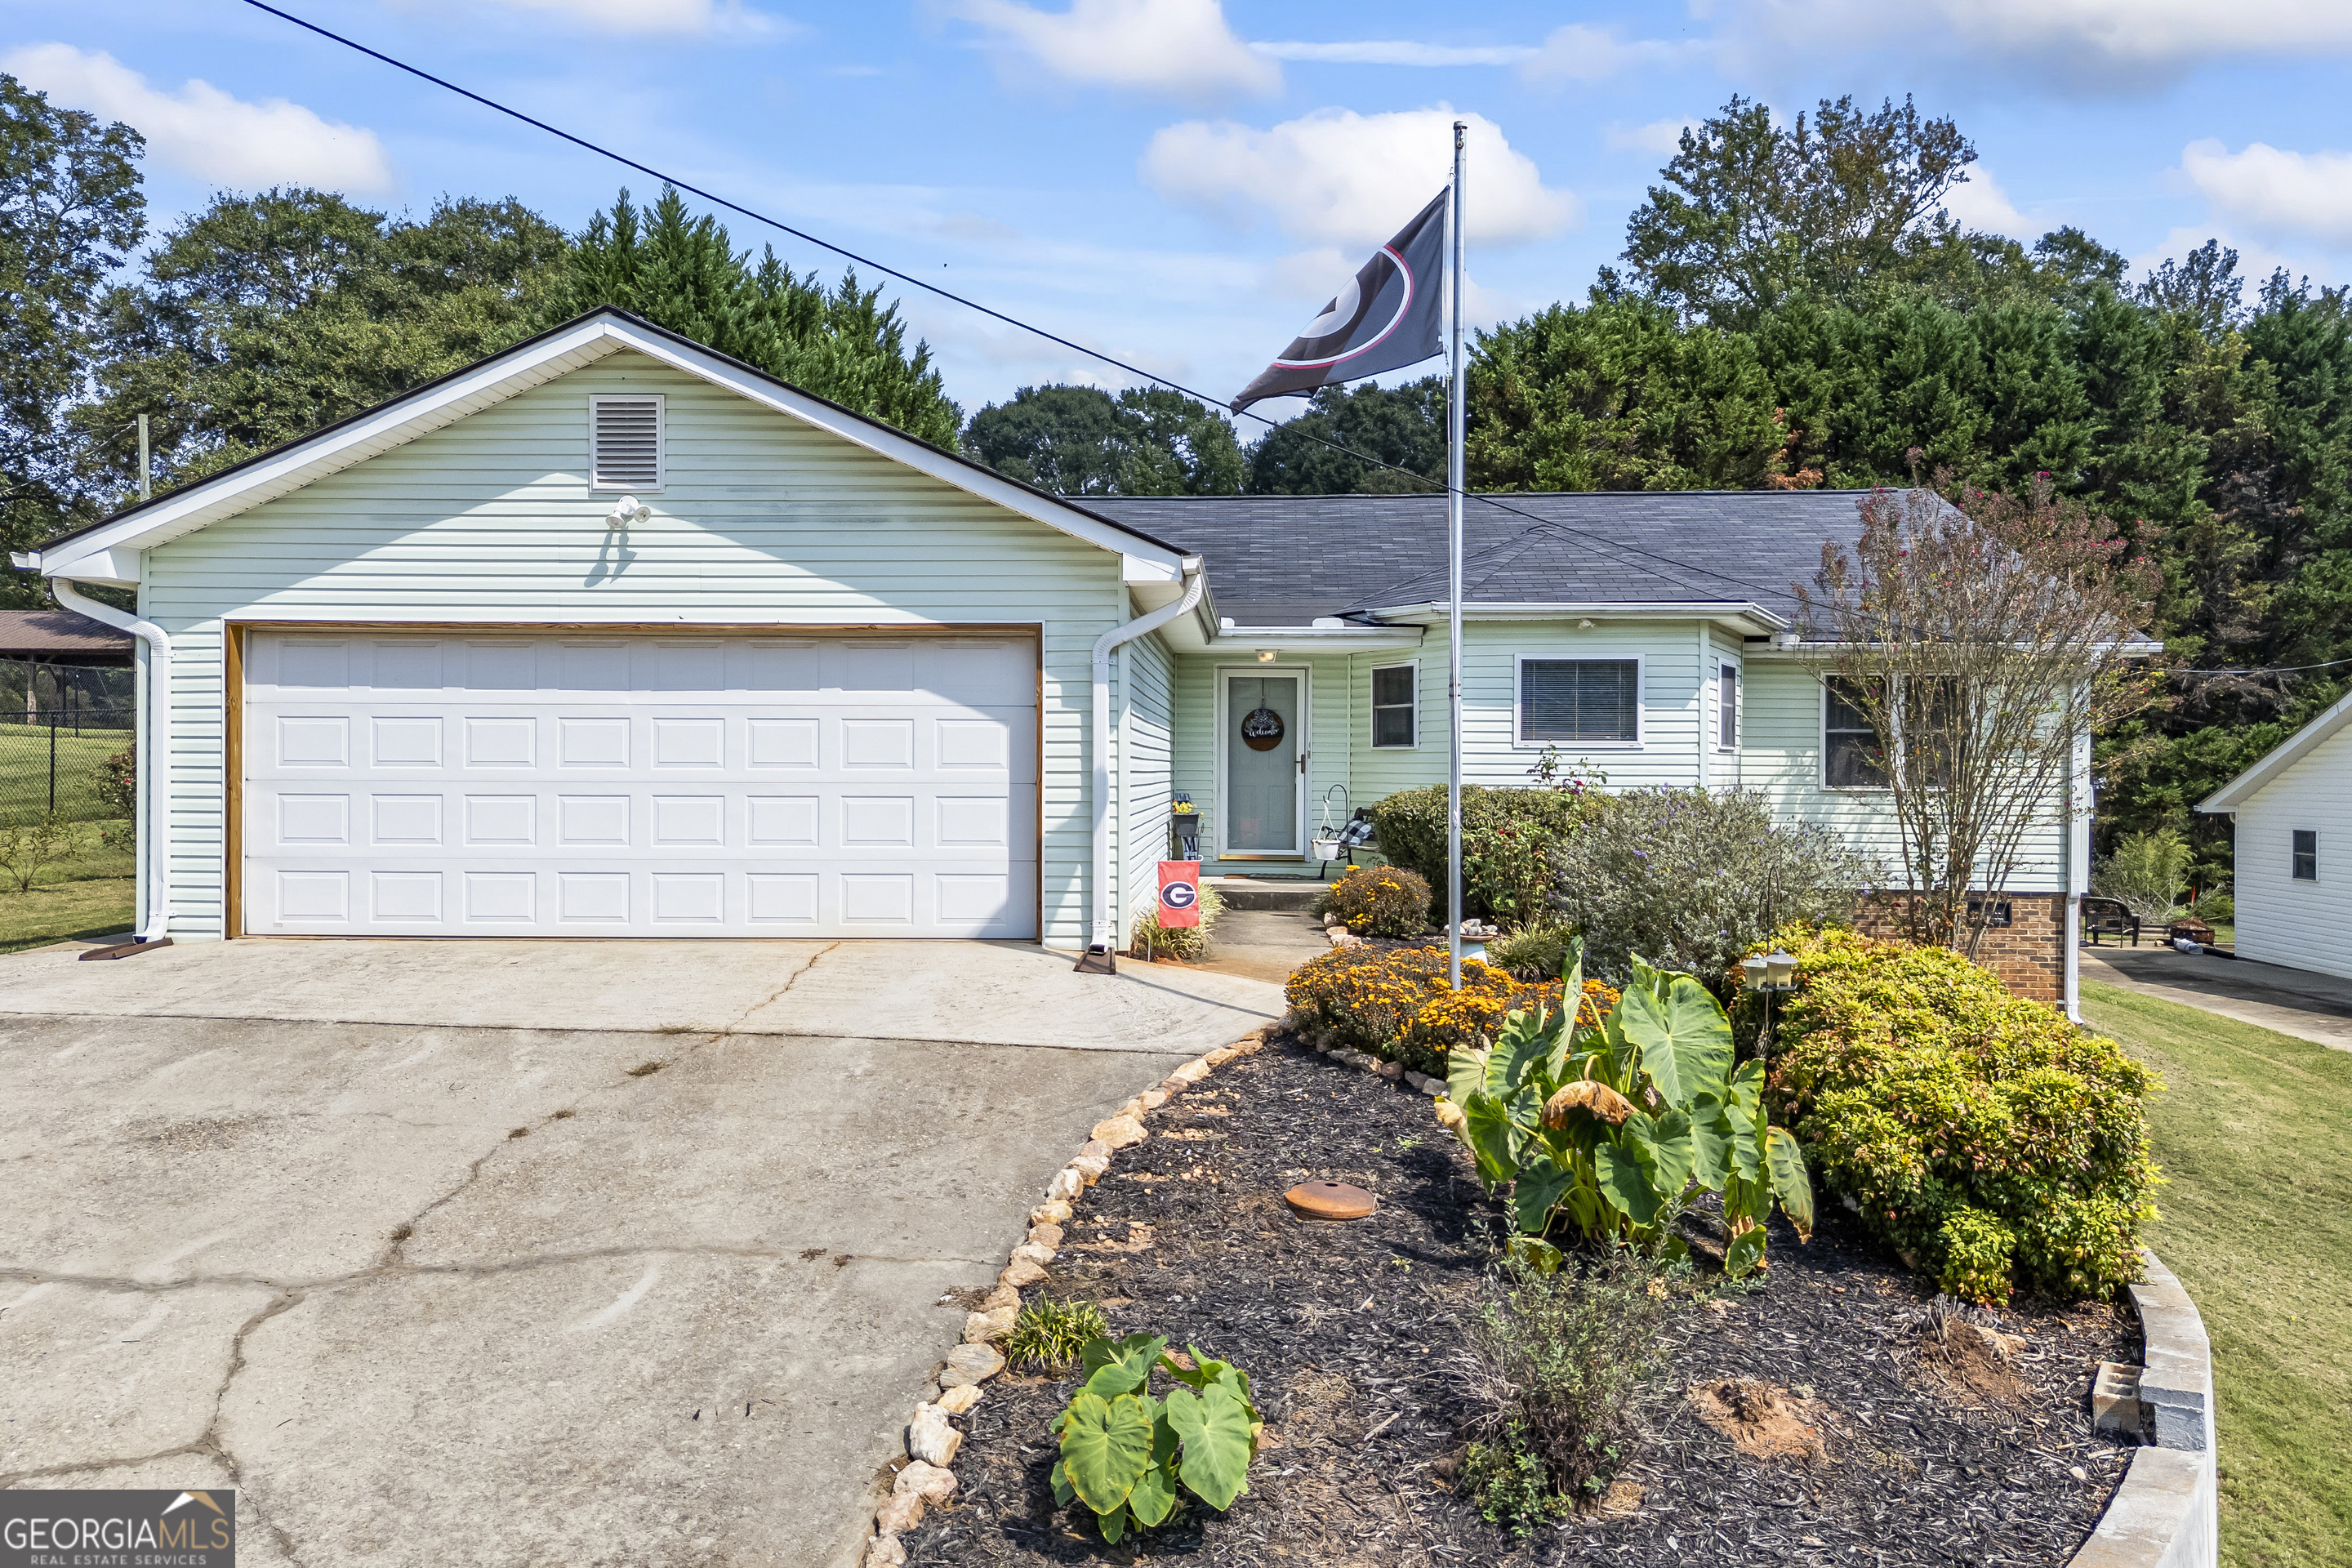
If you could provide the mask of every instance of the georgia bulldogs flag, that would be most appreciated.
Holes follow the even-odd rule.
[[[1447,195],[1444,191],[1370,259],[1276,359],[1235,398],[1230,406],[1235,413],[1264,398],[1310,393],[1318,388],[1403,367],[1443,353],[1440,300]]]
[[[1161,861],[1158,863],[1159,879],[1158,924],[1164,929],[1199,926],[1199,885],[1200,863],[1195,861]]]

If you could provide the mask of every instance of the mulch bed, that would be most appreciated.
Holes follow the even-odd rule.
[[[1966,1325],[1933,1328],[1932,1292],[1842,1213],[1829,1213],[1809,1246],[1776,1227],[1768,1284],[1708,1292],[1676,1310],[1664,1335],[1671,1370],[1644,1397],[1645,1444],[1612,1493],[1616,1512],[1589,1511],[1516,1542],[1446,1486],[1472,1412],[1458,1387],[1460,1327],[1481,1303],[1504,1211],[1481,1194],[1466,1154],[1434,1120],[1426,1098],[1276,1037],[1150,1116],[1150,1140],[1126,1152],[1078,1205],[1044,1290],[1103,1301],[1117,1334],[1147,1330],[1228,1359],[1250,1372],[1268,1431],[1246,1495],[1222,1517],[1194,1500],[1160,1529],[1107,1548],[1083,1510],[1056,1510],[1046,1478],[1057,1452],[1047,1427],[1077,1380],[1002,1375],[967,1419],[958,1499],[904,1538],[910,1565],[1028,1564],[1182,1558],[1214,1564],[1656,1563],[1769,1562],[1958,1565],[2063,1564],[2096,1524],[2130,1450],[2090,1428],[2086,1392],[2097,1360],[2137,1360],[2137,1327],[2111,1306],[2021,1306],[1997,1318],[2026,1344],[2004,1363]],[[1773,1384],[1819,1436],[1820,1452],[1750,1458],[1707,1415],[1754,1439],[1725,1409],[1754,1408],[1741,1380]],[[1380,1194],[1381,1212],[1352,1226],[1298,1220],[1279,1194],[1308,1177],[1350,1182]],[[1690,1231],[1703,1248],[1711,1222],[1695,1214]]]

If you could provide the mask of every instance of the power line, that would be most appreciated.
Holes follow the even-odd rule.
[[[879,273],[1152,384],[1173,390],[1216,408],[1221,400],[992,308],[917,276],[901,271],[549,123],[261,0],[243,0],[247,5],[578,147]],[[1611,557],[1625,564],[1627,555],[1657,562],[1757,594],[1790,601],[1798,596],[1786,589],[1767,589],[1714,570],[1618,542],[1515,507],[1491,496],[1464,489],[1465,499],[1576,536],[1604,551],[1624,552]],[[1356,450],[1339,442],[1301,432],[1305,438],[1376,468],[1407,476],[1444,495],[1451,487],[1411,469]],[[1239,415],[1274,429],[1278,422],[1247,409]]]

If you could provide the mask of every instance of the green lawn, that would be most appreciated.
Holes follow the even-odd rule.
[[[47,728],[0,722],[0,826],[36,821],[48,814],[50,798],[50,732]],[[132,738],[129,731],[86,731],[79,737],[63,729],[56,735],[56,806],[76,821],[92,820],[111,814],[100,806],[96,794],[99,772],[105,759],[131,746]]]
[[[70,938],[127,931],[132,924],[135,906],[135,853],[127,849],[100,851],[41,872],[29,890],[18,893],[12,879],[0,883],[0,955]]]
[[[2234,1568],[2352,1565],[2352,1437],[2347,1437],[2347,1410],[2352,1410],[2352,1055],[2117,988],[2084,983],[2084,1018],[2163,1073],[2168,1089],[2149,1108],[2156,1154],[2168,1181],[2157,1195],[2162,1217],[2145,1236],[2195,1298],[2213,1344],[2221,1485],[2221,1560]]]

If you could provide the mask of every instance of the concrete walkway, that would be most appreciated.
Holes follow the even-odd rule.
[[[2338,1049],[2352,1051],[2352,981],[2252,961],[2186,954],[2168,947],[2082,949],[2081,974],[2086,980],[2116,985]]]
[[[242,1563],[824,1564],[854,1562],[869,1514],[859,1502],[963,1315],[948,1292],[986,1289],[1050,1175],[1107,1110],[1203,1047],[1230,1042],[1280,1006],[1269,985],[1138,965],[1114,980],[1070,975],[1067,959],[1010,944],[246,942],[179,947],[114,963],[75,964],[69,952],[0,957],[0,1068],[13,1122],[0,1163],[0,1486],[235,1488]]]

